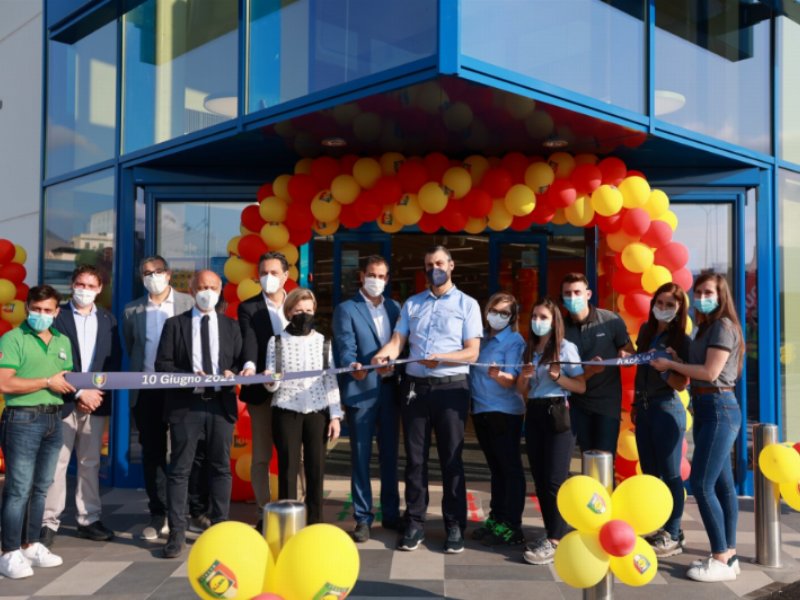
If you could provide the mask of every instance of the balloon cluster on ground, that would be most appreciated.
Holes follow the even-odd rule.
[[[252,423],[247,404],[237,399],[238,411],[238,417],[234,429],[234,437],[230,453],[232,481],[231,500],[242,502],[254,500],[254,492],[251,484],[252,446]],[[269,485],[271,490],[277,490],[277,452],[273,449],[271,462],[269,466]]]
[[[311,598],[345,598],[351,591],[357,580],[360,567],[359,555],[354,543],[344,531],[330,524],[317,524],[306,527],[291,537],[276,556],[264,538],[250,526],[240,522],[229,521],[214,525],[199,536],[192,546],[187,562],[187,574],[191,585],[198,597],[207,600],[218,600],[222,598],[238,598],[250,600],[307,600]]]
[[[566,535],[557,546],[554,562],[559,577],[570,586],[578,588],[589,588],[600,582],[610,569],[619,580],[631,586],[643,586],[652,580],[657,570],[657,558],[652,548],[641,536],[657,530],[666,522],[673,509],[672,497],[666,485],[659,479],[646,475],[637,475],[622,482],[611,495],[597,480],[584,475],[570,477],[561,487],[556,498],[559,512],[575,530]]]
[[[789,442],[779,444],[771,444],[763,448],[758,457],[758,467],[767,479],[778,485],[781,496],[788,505],[795,510],[800,511],[800,442],[793,445]]]

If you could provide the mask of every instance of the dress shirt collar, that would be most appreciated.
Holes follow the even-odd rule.
[[[214,310],[207,313],[204,313],[199,310],[195,304],[192,309],[192,318],[200,319],[204,316],[208,315],[210,317],[210,321],[217,321],[217,317],[218,313]]]
[[[359,288],[359,292],[364,299],[367,304],[374,308],[379,308],[383,306],[385,299],[383,295],[380,296],[380,300],[378,304],[374,304],[373,300],[364,293],[363,288]]]
[[[501,343],[507,338],[514,333],[510,325],[497,333],[493,336],[489,336],[490,328],[487,327],[483,340],[484,338],[488,344],[491,340],[495,340],[499,343]]]
[[[88,315],[82,313],[72,300],[70,300],[69,303],[73,314],[77,314],[83,317],[88,316],[96,316],[97,312],[97,308],[95,303],[92,304],[92,308]]]
[[[147,297],[147,304],[150,306],[160,306],[166,304],[174,304],[174,289],[170,287],[170,290],[168,295],[161,304],[156,304],[148,293]]]
[[[431,288],[429,286],[427,289],[429,296],[435,299],[442,298],[448,296],[457,289],[455,284],[452,284],[450,288],[449,288],[442,294],[438,296],[434,294]]]
[[[283,298],[279,304],[276,303],[271,300],[266,293],[262,289],[262,296],[264,300],[267,305],[273,307],[273,309],[277,310],[282,308],[285,302],[287,295],[286,291],[282,289],[283,294]]]

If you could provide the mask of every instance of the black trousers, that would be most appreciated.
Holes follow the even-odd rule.
[[[190,411],[185,418],[170,420],[171,457],[168,476],[169,520],[170,531],[182,533],[187,530],[186,510],[190,476],[195,462],[197,447],[201,441],[205,441],[206,453],[206,464],[208,471],[208,516],[213,524],[228,520],[232,480],[230,466],[230,449],[233,439],[234,424],[226,419],[220,399],[203,400],[198,397],[193,403]]]
[[[148,498],[148,507],[152,516],[167,516],[167,444],[168,426],[164,419],[164,390],[140,390],[137,401],[132,411],[134,419],[139,435],[139,440],[142,450],[142,463],[145,488]]]
[[[569,475],[569,466],[575,444],[575,435],[571,430],[561,433],[554,433],[549,423],[548,414],[549,401],[542,399],[529,399],[527,406],[527,412],[525,422],[525,433],[527,454],[548,539],[560,540],[568,531],[568,527],[557,508],[556,499],[559,489]]]
[[[467,380],[443,384],[430,385],[414,383],[414,396],[409,400],[409,387],[412,383],[407,378],[403,384],[400,399],[406,457],[405,480],[406,520],[407,526],[413,529],[421,529],[424,525],[429,498],[428,483],[428,464],[432,431],[436,436],[438,457],[442,473],[443,485],[442,509],[445,527],[459,526],[464,532],[467,522],[467,509],[465,475],[462,457],[465,425],[470,397],[469,384]]]
[[[274,407],[272,416],[273,438],[278,455],[278,487],[279,499],[297,499],[297,482],[302,457],[306,482],[306,491],[305,502],[307,509],[307,524],[322,523],[323,488],[329,415],[327,410],[303,414],[295,411]]]
[[[526,482],[521,452],[521,438],[524,416],[498,412],[484,412],[471,415],[479,444],[484,454],[491,473],[491,499],[490,506],[492,518],[496,521],[505,523],[514,528],[521,528],[525,499]]]
[[[209,507],[209,502],[208,498],[209,490],[209,473],[205,440],[200,440],[195,451],[195,457],[189,479],[188,498],[190,516],[195,518],[208,513]]]

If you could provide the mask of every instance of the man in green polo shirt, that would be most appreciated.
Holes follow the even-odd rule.
[[[60,415],[61,395],[76,390],[64,379],[64,374],[72,369],[72,353],[69,339],[50,327],[59,310],[59,295],[50,285],[31,288],[26,303],[27,319],[20,326],[0,337],[0,392],[5,395],[6,407],[0,420],[0,442],[6,461],[6,474],[2,497],[2,512],[0,516],[0,533],[2,537],[2,554],[0,558],[0,575],[14,579],[32,576],[34,567],[54,567],[62,564],[62,559],[49,551],[39,540],[46,495],[52,482],[62,442],[62,432]]]

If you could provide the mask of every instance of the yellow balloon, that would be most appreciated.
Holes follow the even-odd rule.
[[[257,279],[257,268],[255,264],[243,260],[236,256],[232,256],[227,259],[224,265],[223,271],[225,276],[228,281],[234,284],[238,284],[247,279]]]
[[[493,200],[492,208],[487,218],[488,227],[494,231],[504,231],[510,226],[513,220],[513,215],[507,210],[504,199],[499,198]]]
[[[329,190],[323,190],[318,193],[311,202],[311,211],[315,219],[326,222],[336,220],[341,212],[341,206],[334,198]]]
[[[396,219],[393,213],[394,205],[385,205],[383,211],[377,221],[378,228],[387,233],[396,233],[403,229],[403,223]]]
[[[623,206],[627,208],[636,208],[644,206],[648,201],[650,197],[651,191],[650,187],[647,181],[641,177],[637,176],[631,176],[624,179],[619,185],[619,189],[623,197]]]
[[[550,222],[555,225],[562,225],[567,224],[567,217],[566,219],[564,208],[558,208],[555,212],[553,217]]]
[[[0,315],[3,319],[15,327],[22,323],[26,318],[25,303],[19,300],[12,300],[2,306],[2,312]]]
[[[672,281],[672,275],[670,270],[662,266],[654,264],[645,270],[641,279],[643,289],[652,295],[661,285]]]
[[[691,335],[692,332],[694,327],[694,324],[691,318],[692,317],[687,316],[686,330],[685,331],[686,335]]]
[[[452,167],[445,171],[442,180],[443,185],[451,191],[454,198],[459,199],[464,197],[472,188],[472,179],[469,172],[464,167]]]
[[[635,465],[635,471],[637,475],[642,475],[643,473],[642,467],[641,466],[641,462],[637,460],[636,464]]]
[[[603,216],[610,216],[619,212],[623,206],[623,197],[620,191],[616,187],[606,184],[600,186],[592,193],[591,200],[594,210],[599,214]]]
[[[623,459],[631,461],[638,461],[639,459],[638,449],[634,431],[629,429],[621,431],[618,440],[617,452]]]
[[[653,265],[654,257],[654,253],[651,248],[642,243],[634,242],[624,248],[621,255],[621,259],[624,266],[628,271],[635,273],[643,273]]]
[[[335,220],[329,222],[315,221],[312,226],[312,228],[317,234],[325,236],[332,235],[338,230],[339,226],[339,220]]]
[[[310,174],[311,170],[312,158],[302,158],[295,163],[294,172],[296,174]]]
[[[584,475],[576,475],[566,480],[559,490],[557,496],[557,503],[558,509],[564,519],[571,525],[580,531],[589,532],[597,532],[605,523],[611,519],[611,501],[608,491],[596,480]]]
[[[688,391],[685,389],[679,392],[678,391],[678,396],[684,408],[687,408],[689,403],[690,398],[689,395]]]
[[[670,226],[673,231],[675,231],[678,225],[678,219],[675,213],[670,210],[666,210],[663,214],[659,216],[656,220],[664,221]]]
[[[237,296],[240,301],[244,301],[261,293],[261,286],[251,279],[245,279],[238,284],[237,289]]]
[[[357,160],[353,167],[353,175],[358,184],[363,188],[371,188],[381,176],[383,172],[380,163],[376,160],[372,158],[362,158]]]
[[[299,278],[299,272],[298,268],[294,265],[291,265],[288,272],[288,278],[296,282]]]
[[[592,206],[590,197],[586,195],[580,195],[573,204],[564,209],[565,216],[570,224],[577,227],[584,227],[590,223],[594,217],[595,212]]]
[[[0,279],[0,304],[5,304],[15,299],[16,293],[16,285],[10,281],[6,279]]]
[[[555,177],[560,179],[569,177],[575,167],[575,161],[573,156],[566,152],[556,152],[551,154],[547,161],[554,171]]]
[[[632,238],[626,234],[621,230],[606,235],[606,243],[610,249],[616,252],[621,252],[630,244],[639,240],[635,238]]]
[[[252,453],[245,453],[236,460],[235,467],[235,472],[238,477],[244,481],[251,481],[251,476],[250,471],[252,463]]]
[[[613,519],[620,519],[628,522],[638,535],[652,532],[662,527],[669,517],[673,508],[673,502],[671,494],[665,483],[658,478],[648,475],[638,475],[629,478],[622,482],[614,491],[611,497]]]
[[[529,187],[536,193],[545,193],[556,177],[552,167],[547,162],[535,162],[528,166],[524,176],[525,184]]]
[[[228,243],[226,247],[226,251],[227,251],[229,255],[233,255],[237,254],[238,250],[238,244],[242,237],[241,235],[237,236],[234,236]]]
[[[262,219],[267,222],[283,222],[286,218],[288,203],[284,200],[275,196],[271,196],[264,199],[259,205],[259,212]]]
[[[691,412],[687,409],[686,412],[686,429],[685,431],[687,432],[691,430],[693,425],[693,416]]]
[[[800,485],[796,482],[784,482],[779,484],[780,493],[786,503],[792,508],[797,511],[800,511]]]
[[[271,248],[279,248],[285,246],[289,241],[289,232],[286,226],[281,223],[270,222],[265,224],[260,231],[260,235],[263,241]]]
[[[307,600],[315,598],[345,598],[356,583],[360,567],[359,554],[354,543],[346,532],[333,525],[320,523],[306,527],[291,537],[280,552],[275,566],[274,589],[268,590],[280,596],[285,600]]]
[[[351,204],[356,200],[361,191],[361,187],[352,175],[342,174],[336,176],[331,183],[331,193],[336,201],[342,204]]]
[[[563,537],[556,550],[554,560],[554,566],[557,573],[562,580],[572,587],[583,589],[591,587],[600,582],[607,573],[609,566],[609,556],[601,547],[596,533],[589,533],[578,531],[572,531]]]
[[[240,232],[240,236],[238,237],[241,237],[252,234],[258,235],[259,233],[260,232],[255,232],[248,229],[243,225],[240,224],[239,230]]]
[[[403,225],[416,225],[423,215],[423,210],[419,203],[417,194],[409,193],[405,193],[401,198],[397,204],[393,207],[392,211],[397,221]]]
[[[432,214],[437,214],[441,212],[446,208],[448,200],[448,196],[442,186],[436,182],[431,181],[424,184],[419,190],[417,195],[419,204],[425,212]]]
[[[381,156],[380,161],[381,168],[384,175],[391,176],[396,175],[400,167],[405,160],[404,155],[398,152],[386,152]]]
[[[15,255],[11,262],[20,264],[24,264],[27,259],[27,252],[22,246],[15,244]]]
[[[490,166],[488,160],[484,157],[480,155],[471,155],[464,160],[463,165],[465,169],[469,172],[473,185],[478,185],[482,180],[483,176]]]
[[[251,598],[261,593],[270,552],[267,543],[259,533],[250,526],[238,521],[226,521],[214,525],[201,534],[191,547],[187,563],[187,573],[191,586],[199,597],[208,600],[218,600],[222,598]]]
[[[277,177],[273,182],[273,191],[274,195],[285,200],[285,201],[289,202],[291,201],[291,197],[288,191],[288,184],[292,176],[284,174]]]
[[[528,186],[521,184],[515,184],[510,187],[506,193],[504,201],[507,211],[514,216],[525,216],[531,213],[534,209],[536,205],[536,198],[534,193]]]
[[[772,444],[765,447],[760,453],[758,459],[758,463],[759,467],[766,478],[776,483],[795,483],[800,481],[800,454],[792,448],[779,444]]]
[[[610,556],[610,567],[615,576],[622,582],[628,585],[636,587],[645,585],[653,579],[657,572],[658,561],[653,549],[643,538],[637,536],[635,547],[631,553],[622,557]]]
[[[665,212],[669,210],[669,198],[664,191],[657,189],[652,190],[646,203],[643,208],[647,211],[651,219],[657,219],[662,216]]]
[[[486,229],[488,222],[486,217],[478,218],[470,217],[464,227],[464,231],[473,235],[481,233]]]

